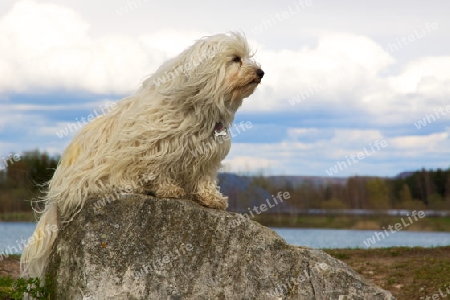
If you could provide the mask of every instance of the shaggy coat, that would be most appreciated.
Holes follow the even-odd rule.
[[[135,94],[118,102],[117,108],[97,118],[80,130],[64,152],[44,198],[45,208],[33,236],[35,241],[25,247],[21,260],[22,275],[26,277],[43,277],[52,246],[57,235],[57,231],[44,230],[50,225],[57,225],[59,229],[66,224],[82,209],[87,201],[97,195],[105,195],[117,192],[151,193],[160,198],[187,198],[211,208],[226,209],[228,200],[220,193],[215,181],[221,162],[228,153],[231,144],[227,130],[232,123],[237,109],[241,106],[243,99],[251,95],[265,74],[251,58],[246,39],[239,33],[212,35],[200,40],[176,57],[163,64],[150,78],[146,79]]]

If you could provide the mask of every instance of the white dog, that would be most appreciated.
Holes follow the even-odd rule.
[[[149,78],[145,80],[136,94],[117,102],[118,108],[95,119],[79,132],[64,152],[44,198],[45,209],[38,223],[32,241],[25,248],[21,258],[22,277],[43,277],[51,249],[58,232],[47,230],[50,226],[68,223],[83,207],[89,198],[125,189],[137,193],[149,192],[160,198],[188,198],[210,208],[227,209],[227,198],[220,193],[216,184],[216,178],[220,163],[228,153],[231,145],[227,129],[233,121],[236,112],[244,99],[252,94],[264,75],[260,67],[252,60],[247,42],[240,33],[213,35],[200,40],[176,57],[166,62]],[[193,156],[191,150],[209,145],[208,150],[201,155]],[[137,182],[145,174],[146,180]]]

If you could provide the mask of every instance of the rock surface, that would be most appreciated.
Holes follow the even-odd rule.
[[[92,204],[87,204],[68,226],[61,231],[52,252],[48,271],[54,280],[55,294],[56,299],[257,299],[394,299],[391,294],[361,277],[342,262],[319,250],[288,245],[283,239],[270,229],[234,213],[205,208],[189,200],[165,200],[142,195],[122,195],[118,200],[95,209]]]

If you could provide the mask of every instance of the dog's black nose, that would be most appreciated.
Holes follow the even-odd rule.
[[[257,75],[261,78],[263,78],[264,74],[265,74],[263,70],[262,69],[258,69],[256,72]]]

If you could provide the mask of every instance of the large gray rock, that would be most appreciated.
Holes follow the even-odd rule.
[[[393,299],[391,294],[361,277],[342,262],[333,258],[322,251],[289,245],[272,230],[234,213],[205,208],[189,200],[163,200],[141,195],[122,195],[118,200],[97,208],[89,203],[60,234],[53,250],[49,267],[49,272],[54,280],[56,299],[353,299]]]

